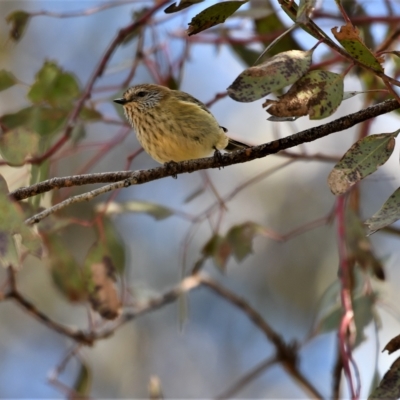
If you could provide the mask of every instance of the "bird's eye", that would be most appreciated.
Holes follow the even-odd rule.
[[[139,97],[145,97],[147,93],[148,92],[142,91],[138,92],[136,95]]]

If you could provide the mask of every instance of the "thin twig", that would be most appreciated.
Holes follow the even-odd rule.
[[[221,400],[230,398],[243,388],[254,380],[262,373],[267,369],[275,364],[279,361],[276,357],[272,357],[267,359],[259,364],[238,380],[229,388],[217,396],[214,400]]]

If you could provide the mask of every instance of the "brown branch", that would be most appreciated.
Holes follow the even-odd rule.
[[[92,345],[93,341],[90,337],[90,335],[85,334],[83,331],[66,326],[52,320],[45,314],[40,311],[36,306],[20,294],[17,288],[15,276],[15,273],[11,265],[8,269],[8,280],[10,289],[4,296],[4,300],[12,300],[15,302],[37,320],[45,325],[50,329],[83,344]]]
[[[225,154],[217,159],[213,157],[187,161],[147,170],[110,172],[105,173],[81,175],[50,179],[31,186],[18,189],[10,193],[10,197],[16,200],[21,200],[56,189],[67,187],[98,183],[117,182],[126,179],[125,186],[136,185],[145,183],[166,177],[211,168],[219,168],[260,158],[291,148],[303,143],[314,141],[333,133],[345,130],[359,123],[400,108],[399,103],[395,100],[387,100],[383,102],[317,127],[312,128],[268,143],[247,149]]]
[[[295,379],[312,398],[322,399],[323,397],[310,381],[309,382],[297,368],[297,351],[296,347],[287,345],[278,334],[274,331],[257,311],[253,308],[243,299],[238,296],[233,292],[221,286],[206,276],[200,276],[201,283],[209,288],[217,294],[222,297],[241,310],[265,335],[273,344],[276,350],[276,355],[277,361],[281,364],[291,377]]]
[[[241,390],[255,379],[268,368],[276,364],[278,361],[274,356],[273,358],[269,358],[262,362],[238,380],[229,388],[217,396],[214,400],[219,400],[228,399],[235,395],[239,391]]]

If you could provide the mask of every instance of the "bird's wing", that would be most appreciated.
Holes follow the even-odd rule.
[[[198,100],[194,97],[187,93],[179,91],[173,91],[176,93],[174,93],[177,99],[183,102],[190,103],[188,104],[193,103],[195,104],[208,113],[212,115],[210,111],[207,108],[202,102]]]

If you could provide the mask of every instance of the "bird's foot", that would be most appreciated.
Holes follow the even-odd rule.
[[[167,172],[171,172],[171,170],[175,170],[178,163],[174,161],[170,160],[172,161],[166,162],[164,164],[165,169],[166,167]],[[177,179],[177,175],[176,173],[172,175],[173,179]]]

